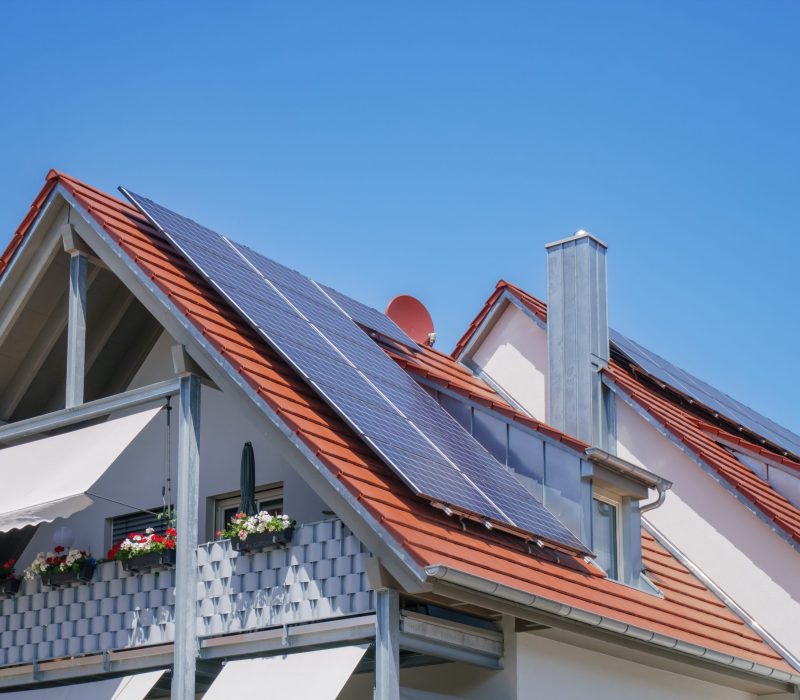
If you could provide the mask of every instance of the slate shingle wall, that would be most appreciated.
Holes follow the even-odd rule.
[[[228,542],[214,542],[198,546],[198,635],[211,636],[368,612],[374,609],[374,597],[365,574],[366,549],[340,521],[331,520],[298,526],[291,547],[247,555],[235,552]],[[11,665],[53,658],[169,642],[174,640],[174,570],[143,574],[128,574],[115,562],[99,565],[92,582],[54,590],[41,586],[40,581],[24,582],[19,595],[0,599],[0,665]]]

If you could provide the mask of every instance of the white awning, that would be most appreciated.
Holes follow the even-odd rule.
[[[86,493],[161,409],[154,408],[92,426],[36,440],[20,445],[0,449],[0,532],[54,520],[59,517],[66,517],[91,505],[92,500]]]
[[[138,674],[114,679],[24,691],[3,693],[0,698],[14,700],[143,700],[163,675],[164,670]]]
[[[295,653],[279,656],[232,661],[227,663],[204,696],[204,700],[229,700],[236,697],[262,697],[265,693],[271,697],[288,698],[307,698],[317,700],[335,700],[366,651],[368,645],[358,645]]]

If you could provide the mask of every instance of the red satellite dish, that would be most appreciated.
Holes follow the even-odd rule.
[[[386,309],[386,315],[391,319],[416,342],[421,345],[432,345],[435,338],[433,321],[430,314],[424,305],[415,297],[408,295],[399,295],[390,301]]]

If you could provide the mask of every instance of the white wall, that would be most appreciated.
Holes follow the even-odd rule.
[[[674,700],[678,698],[689,700],[750,700],[755,697],[748,693],[609,655],[588,650],[526,633],[516,634],[516,655],[505,659],[505,670],[492,671],[460,663],[448,663],[401,670],[401,700],[450,700],[457,698],[472,700],[582,700],[590,699],[627,700]],[[340,694],[337,700],[372,700],[373,674],[362,674],[352,677]]]
[[[547,338],[545,331],[513,304],[509,304],[473,354],[472,359],[489,377],[537,420],[545,421],[546,402]]]
[[[650,469],[674,483],[661,507],[647,513],[646,518],[706,574],[767,630],[795,654],[800,657],[800,557],[787,543],[688,456],[634,410],[623,399],[617,398],[618,456]]]
[[[607,655],[522,633],[518,638],[518,670],[519,700],[532,700],[555,698],[562,700],[584,700],[588,698],[605,698],[617,700],[672,700],[676,698],[713,700],[717,699],[744,700],[755,696],[740,691]]]
[[[300,522],[324,519],[325,504],[266,440],[263,414],[244,396],[228,394],[203,386],[201,400],[200,540],[204,542],[213,531],[213,523],[206,522],[207,498],[239,489],[240,480],[240,456],[244,442],[252,441],[256,459],[256,482],[259,486],[282,482],[284,487],[284,510]],[[108,518],[138,509],[160,508],[162,502],[161,489],[164,482],[166,429],[165,412],[161,412],[145,429],[93,487],[92,492],[129,504],[131,508],[96,499],[94,505],[70,517],[41,525],[25,552],[20,558],[19,572],[29,564],[38,551],[52,550],[52,533],[61,525],[68,524],[76,536],[75,546],[86,549],[98,557],[104,556],[108,545],[106,527]],[[130,386],[141,386],[173,376],[170,351],[173,342],[166,333],[159,340]],[[173,494],[177,486],[177,399],[173,399],[171,463]]]

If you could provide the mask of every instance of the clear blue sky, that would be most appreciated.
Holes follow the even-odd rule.
[[[543,296],[546,287],[543,245],[583,227],[609,242],[610,312],[612,326],[799,433],[800,259],[798,235],[800,136],[800,2],[496,3],[440,2],[372,3],[5,3],[0,11],[0,227],[8,239],[52,166],[106,189],[126,185],[381,309],[395,293],[414,293],[428,305],[438,328],[439,347],[449,351],[501,276]]]

